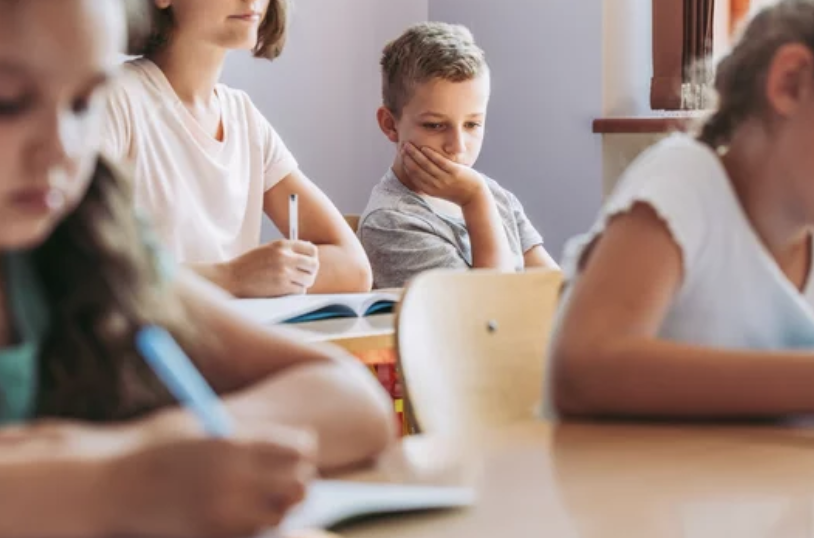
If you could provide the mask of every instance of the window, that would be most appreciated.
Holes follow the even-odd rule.
[[[778,0],[652,0],[653,10],[653,77],[651,85],[651,108],[655,110],[694,110],[707,108],[708,87],[713,82],[713,60],[719,58],[729,47],[732,34],[750,13],[773,4]]]
[[[653,77],[651,85],[651,108],[655,110],[699,110],[707,107],[707,90],[712,81],[712,60],[713,53],[716,0],[653,0]]]

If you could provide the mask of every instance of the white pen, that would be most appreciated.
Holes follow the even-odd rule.
[[[298,240],[298,194],[291,194],[289,200],[289,240],[296,241]]]

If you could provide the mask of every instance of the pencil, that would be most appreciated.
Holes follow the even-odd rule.
[[[289,239],[293,241],[298,241],[298,194],[291,194],[289,200]]]

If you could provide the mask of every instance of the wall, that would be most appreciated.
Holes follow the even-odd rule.
[[[514,192],[523,203],[530,218],[546,237],[546,246],[555,258],[559,258],[564,240],[586,230],[596,215],[602,193],[602,163],[600,138],[591,133],[591,122],[602,112],[602,0],[429,0],[429,19],[467,24],[486,52],[493,72],[493,89],[484,148],[477,167]]]
[[[603,0],[603,115],[608,116],[626,116],[650,113],[649,96],[652,73],[652,4],[650,0]]]
[[[603,116],[636,116],[650,114],[650,85],[652,74],[652,2],[648,0],[603,0]],[[606,134],[601,136],[602,152],[602,189],[604,196],[611,192],[621,174],[638,154],[657,140],[657,135]]]
[[[371,189],[384,173],[392,160],[392,149],[379,131],[375,121],[375,111],[380,103],[380,81],[378,71],[378,57],[382,46],[409,25],[428,18],[428,0],[295,0],[288,44],[282,57],[272,63],[251,58],[248,54],[234,53],[228,60],[223,76],[224,83],[246,90],[259,108],[276,128],[298,160],[305,173],[323,189],[343,213],[359,213],[364,207]],[[267,221],[264,238],[277,236],[273,226]]]

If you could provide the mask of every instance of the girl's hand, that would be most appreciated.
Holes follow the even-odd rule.
[[[303,499],[307,485],[315,475],[316,439],[309,433],[281,427],[271,433],[267,427],[264,434],[232,439],[190,439],[144,447],[124,456],[111,459],[107,467],[103,486],[107,494],[103,529],[113,535],[152,536],[170,538],[189,538],[249,536],[279,524],[289,509]]]

